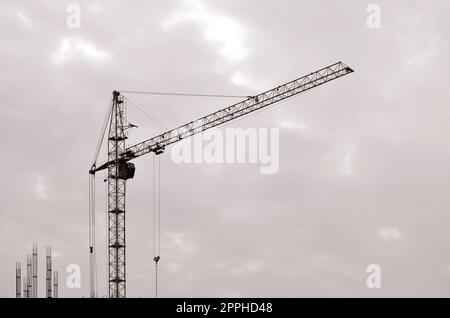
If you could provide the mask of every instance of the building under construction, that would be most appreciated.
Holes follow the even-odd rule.
[[[38,298],[38,248],[37,244],[33,244],[32,248],[32,252],[27,254],[26,276],[22,277],[22,267],[20,262],[16,262],[16,298]],[[51,248],[49,245],[46,249],[46,283],[44,284],[45,290],[45,298],[58,298],[58,271],[52,271],[52,255]]]

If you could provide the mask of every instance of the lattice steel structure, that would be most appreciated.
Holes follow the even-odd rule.
[[[225,108],[184,125],[137,144],[129,147],[118,155],[124,161],[128,161],[152,152],[158,154],[164,151],[165,147],[181,140],[251,113],[257,111],[326,83],[354,72],[351,68],[341,62],[339,62],[329,66],[300,78],[277,87],[255,96],[250,97],[243,101]],[[114,160],[110,160],[94,170],[97,171],[107,169],[110,165],[114,163]]]
[[[51,252],[51,248],[49,245],[46,250],[46,298],[52,298],[52,265]]]
[[[30,298],[34,297],[32,295],[32,254],[28,254],[27,257],[27,275],[26,280],[27,284],[26,293],[26,298]]]
[[[18,262],[16,264],[16,298],[21,298],[21,288],[22,284],[21,277],[21,264],[22,263]]]
[[[125,249],[126,245],[125,230],[125,207],[126,181],[129,177],[127,168],[132,167],[121,159],[121,154],[125,152],[126,148],[126,117],[124,113],[124,99],[118,92],[114,92],[112,110],[109,127],[108,142],[108,160],[112,163],[108,168],[108,209],[109,255],[109,297],[114,298],[122,298],[126,297],[126,260]]]
[[[36,298],[38,297],[37,293],[38,287],[37,289],[38,283],[38,248],[37,244],[33,244],[32,263],[32,298]]]
[[[23,291],[22,298],[28,298],[28,294],[27,289],[28,287],[26,278],[24,276],[23,281]]]
[[[55,271],[53,273],[53,298],[58,298],[58,273],[59,272]]]
[[[97,148],[94,161],[89,172],[92,176],[99,171],[108,169],[108,201],[109,217],[108,221],[109,241],[109,296],[115,298],[126,297],[125,218],[125,208],[126,180],[133,178],[135,170],[134,165],[128,161],[152,152],[158,155],[164,152],[165,147],[189,137],[272,105],[295,96],[301,93],[354,72],[351,68],[340,61],[331,65],[292,81],[274,88],[258,95],[249,97],[245,100],[208,115],[179,127],[132,146],[126,148],[126,132],[129,127],[124,112],[124,99],[117,90],[113,92],[113,103],[109,113],[110,118],[108,140],[108,161],[98,166],[96,161],[101,148]]]

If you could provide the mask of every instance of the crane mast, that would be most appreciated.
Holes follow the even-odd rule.
[[[108,255],[109,273],[109,297],[114,298],[121,298],[126,297],[126,258],[125,249],[126,245],[125,236],[125,216],[126,180],[134,176],[133,164],[122,163],[121,155],[126,149],[126,141],[127,137],[126,132],[126,118],[124,112],[124,101],[119,92],[113,91],[113,105],[112,114],[110,119],[108,139],[108,161],[114,163],[108,166],[108,247],[109,251]],[[124,169],[124,167],[130,167],[130,169]]]
[[[355,71],[340,61],[331,65],[292,81],[269,90],[258,95],[249,97],[245,100],[186,124],[129,147],[126,147],[128,125],[124,107],[125,98],[117,91],[113,92],[112,107],[109,111],[108,160],[98,166],[95,158],[89,173],[93,177],[97,171],[108,170],[108,234],[109,264],[109,298],[126,298],[126,264],[125,215],[126,181],[134,177],[135,171],[135,165],[129,161],[152,152],[158,155],[164,152],[165,147],[189,137],[265,108],[279,102],[295,96],[301,93],[354,72]],[[91,282],[91,296],[96,294],[92,291],[92,279]],[[93,255],[93,247],[91,243],[90,252]],[[99,147],[94,157],[98,157]]]

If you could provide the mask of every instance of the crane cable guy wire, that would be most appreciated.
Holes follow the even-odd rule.
[[[94,299],[97,295],[97,277],[96,254],[95,241],[96,237],[95,228],[96,230],[95,219],[95,174],[89,174],[89,256],[90,284],[90,297]],[[105,138],[106,130],[108,125],[108,121],[111,115],[112,109],[112,98],[109,98],[108,109],[103,122],[100,134],[93,157],[91,169],[95,169],[96,165],[100,152],[102,144]]]
[[[121,90],[121,93],[126,94],[148,95],[167,96],[191,97],[197,97],[218,98],[248,98],[251,96],[245,95],[238,95],[216,94],[207,94],[193,93],[171,92],[149,91],[131,91]]]
[[[252,96],[246,95],[238,95],[216,94],[210,94],[190,93],[172,92],[150,91],[131,91],[121,90],[122,95],[123,94],[146,95],[166,96],[179,97],[192,97],[215,98],[249,98]],[[165,130],[169,130],[167,127],[160,123],[160,122],[150,115],[128,97],[125,96],[128,102],[147,117],[159,126]]]
[[[147,113],[143,108],[138,105],[128,97],[125,97],[126,100],[139,111],[152,121],[152,122],[156,124],[162,128],[166,130],[170,130],[152,116]]]

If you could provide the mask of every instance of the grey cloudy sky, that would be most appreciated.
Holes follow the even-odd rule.
[[[227,127],[280,127],[280,171],[274,175],[261,175],[256,165],[175,165],[167,154],[162,157],[162,243],[159,294],[166,297],[229,296],[269,297],[338,296],[450,296],[449,210],[450,200],[449,88],[449,1],[262,1],[250,0],[204,1],[0,1],[0,70],[2,174],[0,220],[0,297],[14,297],[14,266],[17,259],[23,261],[33,242],[40,243],[40,294],[44,296],[44,246],[51,242],[61,282],[60,292],[63,297],[88,296],[88,170],[110,95],[113,89],[197,92],[252,95],[340,60],[354,68],[356,73]],[[154,296],[152,212],[152,156],[136,159],[137,175],[128,185],[127,242],[128,296]],[[233,101],[133,96],[133,100],[169,128],[228,105]],[[106,294],[104,186],[99,175],[97,182],[98,203],[99,295]],[[131,133],[130,143],[137,142],[162,131],[130,106],[128,119],[141,127]],[[82,265],[82,289],[67,289],[64,284],[68,264]],[[382,269],[382,289],[372,290],[366,288],[366,266],[378,263]],[[367,6],[377,2],[382,8],[382,29],[367,28]],[[81,5],[81,29],[68,29],[66,7],[72,2]]]

